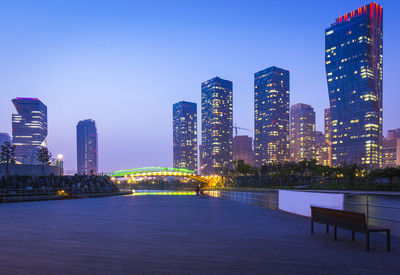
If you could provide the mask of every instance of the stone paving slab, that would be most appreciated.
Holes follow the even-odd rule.
[[[211,198],[204,199],[194,196],[125,196],[90,199],[57,201],[30,202],[0,205],[0,274],[138,274],[158,273],[189,274],[390,274],[400,274],[400,241],[396,239],[392,240],[392,252],[386,252],[385,238],[379,235],[373,236],[371,240],[371,252],[365,252],[365,235],[356,235],[357,241],[351,242],[351,232],[339,230],[339,241],[334,243],[332,234],[326,236],[324,225],[316,226],[314,235],[310,234],[309,219],[278,211],[249,206],[237,202]]]

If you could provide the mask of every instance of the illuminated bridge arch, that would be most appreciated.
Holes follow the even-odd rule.
[[[107,175],[113,178],[117,178],[128,177],[132,178],[143,177],[164,177],[168,176],[179,177],[184,177],[193,179],[199,181],[208,185],[215,183],[219,178],[218,176],[202,176],[198,175],[193,171],[188,169],[182,168],[158,167],[142,167],[144,168],[139,168],[123,170],[107,173]]]

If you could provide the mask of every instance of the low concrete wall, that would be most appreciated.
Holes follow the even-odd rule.
[[[8,170],[8,174],[10,175],[31,176],[42,176],[43,174],[43,166],[41,165],[27,164],[10,164]],[[59,167],[55,166],[44,166],[44,175],[48,175],[53,174],[57,176],[61,173]],[[0,177],[6,174],[6,164],[0,164]]]
[[[293,191],[283,190],[279,190],[279,209],[288,212],[304,216],[311,217],[311,210],[310,206],[316,206],[336,209],[343,210],[344,204],[344,194],[340,194],[309,192]]]

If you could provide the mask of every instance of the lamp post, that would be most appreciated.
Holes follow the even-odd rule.
[[[59,176],[62,176],[63,172],[63,163],[62,158],[63,160],[63,156],[62,154],[58,154],[57,157],[57,162],[59,169]]]

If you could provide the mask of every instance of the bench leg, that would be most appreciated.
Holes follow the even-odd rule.
[[[387,231],[387,251],[390,251],[391,247],[390,249],[390,231],[391,230]]]
[[[337,227],[334,227],[334,241],[337,241]]]
[[[314,232],[314,223],[311,219],[311,234],[315,233]]]
[[[329,225],[327,223],[326,228],[326,233],[329,234]]]
[[[352,241],[356,240],[355,239],[355,233],[356,232],[352,231]]]
[[[370,251],[370,232],[367,232],[366,235],[366,251]]]

